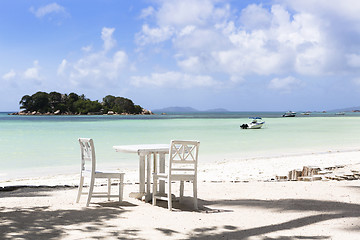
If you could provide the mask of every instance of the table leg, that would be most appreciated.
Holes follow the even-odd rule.
[[[165,173],[165,155],[164,153],[160,153],[159,156],[159,172],[161,173]],[[160,180],[159,183],[159,194],[165,195],[165,182],[164,180]]]
[[[158,173],[158,169],[157,154],[155,153],[151,154],[153,155],[153,168],[152,172],[153,174],[157,174]],[[153,186],[155,184],[157,184],[157,182],[153,182]],[[152,193],[153,195],[153,192]]]
[[[146,186],[147,184],[146,195],[148,196],[150,195],[151,179],[151,154],[148,154],[147,157],[147,182]]]
[[[139,157],[139,193],[145,193],[145,156],[141,155]]]
[[[157,155],[156,153],[155,153],[153,153],[153,173],[155,173],[155,175],[158,171]]]

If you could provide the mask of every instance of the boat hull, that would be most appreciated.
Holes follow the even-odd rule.
[[[247,128],[252,129],[258,129],[263,128],[261,127],[265,124],[263,123],[259,123],[255,124],[247,124],[250,126]]]
[[[262,121],[260,117],[252,117],[248,118],[253,120],[250,123],[246,124],[242,124],[240,127],[240,128],[245,129],[258,129],[262,128],[262,127],[265,123],[265,121]]]

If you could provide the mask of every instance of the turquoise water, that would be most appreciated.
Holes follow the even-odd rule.
[[[77,170],[80,152],[77,137],[89,137],[94,139],[97,156],[100,162],[124,167],[137,167],[137,157],[133,154],[116,153],[112,148],[113,145],[156,143],[168,143],[172,139],[195,139],[201,141],[200,154],[200,160],[204,162],[222,160],[239,160],[274,155],[295,154],[360,148],[360,114],[349,114],[341,116],[315,114],[309,117],[282,118],[280,113],[238,113],[188,114],[144,116],[10,116],[5,113],[0,113],[0,176],[6,176],[9,171],[47,167],[55,169],[66,166],[73,166]],[[261,115],[266,122],[262,130],[243,130],[238,126],[248,122],[248,117]]]

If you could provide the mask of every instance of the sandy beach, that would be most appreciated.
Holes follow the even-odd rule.
[[[360,240],[360,0],[176,0],[38,1],[34,0],[4,1],[0,2],[0,158],[0,240],[124,239],[149,240],[177,239],[192,240]],[[166,197],[173,198],[169,206]]]
[[[344,165],[343,171],[359,169],[360,151],[344,151],[292,156],[278,156],[243,162],[225,161],[204,165],[200,165],[198,190],[199,204],[199,211],[192,210],[191,185],[185,185],[185,193],[186,199],[184,203],[174,202],[174,212],[168,212],[166,202],[159,201],[157,206],[129,197],[129,193],[138,190],[137,171],[133,169],[124,170],[126,180],[124,201],[120,203],[115,199],[109,202],[105,199],[94,199],[90,207],[85,208],[85,196],[79,203],[75,203],[77,179],[78,175],[60,175],[1,182],[1,186],[19,186],[12,188],[5,188],[0,193],[0,239],[360,239],[360,187],[359,180],[347,181],[328,180],[307,182],[297,181],[275,181],[276,176],[286,174],[289,170],[307,165],[316,165],[320,167],[335,165]]]

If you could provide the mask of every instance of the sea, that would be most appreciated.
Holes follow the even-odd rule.
[[[332,151],[356,151],[360,149],[360,113],[348,113],[344,115],[316,112],[309,115],[302,115],[298,113],[296,117],[282,117],[283,112],[219,112],[173,113],[150,115],[125,115],[39,116],[25,116],[13,115],[3,112],[0,116],[0,180],[6,180],[26,176],[36,176],[50,174],[77,173],[80,168],[80,149],[78,141],[80,137],[93,138],[95,145],[97,160],[99,164],[120,168],[136,168],[138,164],[138,155],[115,152],[112,146],[121,145],[163,143],[169,143],[174,139],[199,140],[200,144],[199,162],[233,161],[249,161],[260,158],[277,156],[296,155],[327,152]],[[262,117],[266,124],[260,129],[241,129],[240,125],[250,122],[249,117]]]

